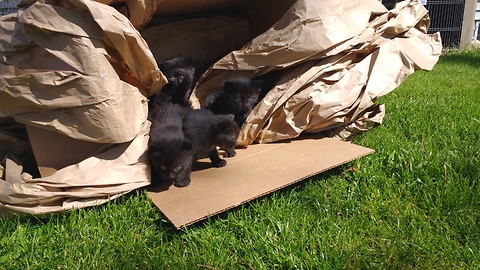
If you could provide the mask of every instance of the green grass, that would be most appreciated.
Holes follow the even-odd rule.
[[[385,103],[387,110],[383,125],[357,137],[355,143],[375,149],[375,153],[234,209],[201,223],[178,231],[173,228],[149,201],[144,191],[137,191],[104,205],[40,218],[32,217],[16,217],[0,222],[0,269],[349,269],[480,269],[480,51],[450,53],[443,56],[431,72],[418,71],[411,76],[395,91],[380,99],[378,103]]]

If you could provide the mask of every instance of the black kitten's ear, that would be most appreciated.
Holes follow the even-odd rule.
[[[218,98],[223,94],[224,94],[224,91],[218,91],[213,93],[212,93],[207,96],[204,100],[202,106],[202,108],[210,109],[210,108],[217,99]]]
[[[182,67],[192,67],[194,66],[194,62],[192,58],[188,57],[186,57],[182,59]]]
[[[232,120],[233,121],[235,117],[235,115],[233,114],[228,114],[223,116],[225,117],[225,118],[229,120]]]

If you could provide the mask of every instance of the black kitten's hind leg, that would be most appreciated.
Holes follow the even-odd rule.
[[[236,152],[234,148],[220,148],[225,151],[225,157],[234,157],[236,154]]]

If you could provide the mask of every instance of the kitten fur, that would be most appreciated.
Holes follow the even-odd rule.
[[[192,58],[177,57],[175,58],[168,59],[158,64],[159,68],[168,80],[168,84],[162,90],[166,95],[170,97],[170,102],[190,106],[189,98],[192,92],[193,82],[194,84],[195,69]]]
[[[176,68],[167,72],[169,82],[162,92],[158,93],[149,105],[149,113],[148,118],[151,122],[150,138],[148,143],[149,149],[149,155],[152,172],[152,184],[164,181],[172,181],[175,186],[182,187],[186,186],[190,184],[190,171],[193,154],[193,149],[192,145],[185,137],[182,130],[184,117],[191,108],[186,104],[184,96],[191,84],[193,77],[188,70],[181,68]]]
[[[233,115],[216,115],[210,111],[205,109],[196,109],[188,112],[184,119],[183,128],[185,135],[192,144],[193,148],[193,160],[209,157],[213,167],[221,167],[225,166],[227,162],[223,159],[220,158],[217,148],[227,149],[230,153],[226,155],[234,156],[236,143],[239,132],[239,127],[233,120]]]
[[[193,154],[193,147],[190,141],[185,137],[182,129],[183,125],[183,120],[190,108],[182,105],[165,102],[158,106],[152,115],[152,121],[150,133],[150,138],[148,143],[149,149],[149,155],[152,172],[152,185],[164,181],[173,181],[175,186],[182,187],[186,186],[190,184],[190,171]]]
[[[177,57],[175,58],[168,59],[158,64],[160,69],[167,79],[168,83],[163,88],[161,92],[150,98],[148,103],[149,111],[150,112],[154,111],[161,103],[169,102],[191,107],[190,97],[194,80],[195,67],[193,65],[193,61],[188,58]],[[150,121],[152,116],[149,112],[149,118]]]
[[[238,78],[225,81],[221,91],[219,91],[207,96],[203,103],[202,107],[212,111],[216,114],[234,114],[234,120],[240,128],[241,127],[250,113],[260,100],[261,96],[261,82],[259,81],[251,80],[247,78]]]
[[[148,118],[152,123],[150,132],[149,149],[149,155],[152,171],[152,183],[164,181],[173,181],[174,185],[178,187],[184,187],[190,185],[190,179],[191,165],[193,157],[193,147],[190,141],[185,138],[183,131],[183,120],[188,111],[192,110],[189,100],[192,88],[195,69],[191,60],[186,58],[178,57],[164,61],[158,65],[163,74],[167,77],[168,83],[149,103],[149,113]]]

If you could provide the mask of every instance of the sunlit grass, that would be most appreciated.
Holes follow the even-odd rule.
[[[357,137],[355,143],[375,149],[375,153],[244,205],[203,222],[178,231],[173,228],[150,202],[144,191],[137,191],[100,207],[94,207],[41,218],[32,217],[8,219],[0,222],[0,269],[297,269],[479,269],[480,262],[480,51],[445,54],[431,72],[416,72],[396,90],[377,101],[386,104],[387,112],[382,125]]]

